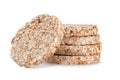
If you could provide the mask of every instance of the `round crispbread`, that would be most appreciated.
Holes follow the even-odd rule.
[[[11,45],[12,43],[11,52],[11,56],[14,61],[21,66],[27,67],[31,67],[37,65],[38,65],[48,60],[48,58],[52,55],[53,55],[56,50],[56,48],[60,46],[61,40],[62,40],[64,35],[63,36],[64,27],[59,19],[54,16],[49,15],[45,14],[41,14],[43,15],[40,15],[31,20],[31,22],[28,22],[25,26],[18,30],[15,36],[12,40]]]

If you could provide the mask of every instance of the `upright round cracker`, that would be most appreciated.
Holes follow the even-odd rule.
[[[11,56],[14,61],[21,66],[27,67],[31,67],[37,65],[38,65],[48,60],[48,59],[56,50],[56,48],[60,46],[61,40],[62,40],[64,35],[63,34],[64,28],[60,20],[54,16],[46,15],[48,14],[42,14],[44,15],[40,15],[36,17],[30,22],[25,25],[25,26],[18,30],[18,31],[15,36],[12,40],[11,45],[12,43],[11,52]]]

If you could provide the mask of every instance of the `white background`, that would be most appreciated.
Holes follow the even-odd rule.
[[[120,27],[120,4],[119,0],[42,0],[18,0],[0,0],[0,80],[101,80],[105,79],[106,80],[120,80],[120,46],[119,48],[120,42]],[[34,68],[27,69],[23,67],[20,67],[11,59],[10,54],[11,40],[14,36],[16,32],[20,27],[24,26],[25,23],[29,21],[36,16],[45,13],[46,13],[54,15],[58,17],[63,23],[82,24],[95,24],[98,26],[100,37],[101,35],[102,49],[101,58],[101,62],[97,64],[87,65],[59,65],[43,64],[38,67]]]

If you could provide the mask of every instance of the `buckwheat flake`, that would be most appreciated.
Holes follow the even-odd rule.
[[[18,30],[15,36],[12,40],[11,45],[12,43],[11,52],[11,56],[14,61],[21,66],[27,67],[31,67],[37,65],[38,65],[48,60],[48,58],[52,55],[53,55],[56,50],[56,48],[60,46],[61,40],[63,39],[63,35],[64,27],[59,19],[54,16],[46,15],[48,14],[42,14],[44,15],[40,15],[31,20],[31,22],[28,22],[25,26]]]

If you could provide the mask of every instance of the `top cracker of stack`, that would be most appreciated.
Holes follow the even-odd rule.
[[[66,37],[75,36],[79,37],[77,36],[85,36],[94,35],[98,34],[98,29],[96,25],[88,25],[84,24],[86,25],[72,24],[64,24],[65,29],[64,32],[64,36]]]

